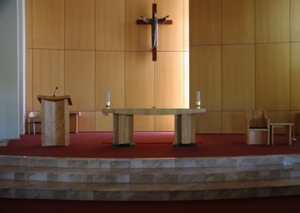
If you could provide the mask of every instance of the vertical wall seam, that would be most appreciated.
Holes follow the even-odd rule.
[[[292,63],[292,58],[291,60],[292,54],[292,43],[291,32],[292,34],[291,26],[292,28],[291,23],[292,19],[291,15],[291,0],[289,2],[289,86],[290,91],[289,98],[290,98],[289,103],[289,122],[291,122],[292,108]]]
[[[66,60],[65,62],[66,58],[66,47],[65,45],[66,41],[65,43],[66,37],[66,4],[65,0],[64,1],[64,32],[63,30],[64,34],[64,50],[63,48],[64,54],[64,60],[63,58],[64,64],[64,82],[63,80],[64,84],[64,95],[66,95]]]
[[[185,66],[186,68],[185,51],[185,40],[187,39],[184,32],[185,32],[187,27],[186,25],[185,18],[187,18],[187,14],[185,14],[185,11],[189,9],[185,7],[189,6],[185,4],[187,3],[185,2],[187,1],[183,0],[183,24],[182,22],[183,28],[183,35],[182,56],[183,63],[182,66],[182,76],[183,80],[182,89],[182,102],[181,107],[184,107],[185,105],[185,101],[184,103],[185,97],[185,88],[186,78],[185,80],[186,75],[185,75],[186,73]],[[186,44],[188,47],[189,42]]]
[[[31,51],[32,49],[31,54],[31,65],[32,63],[31,72],[31,111],[33,111],[33,69],[34,65],[33,61],[34,63],[33,57],[34,53],[33,55],[34,50],[33,39],[34,36],[33,35],[34,30],[32,29],[34,28],[33,21],[33,7],[34,1],[32,1],[31,4],[31,27],[32,25],[31,32],[31,45],[32,43]],[[25,35],[26,33],[26,27],[25,29]],[[26,21],[25,23],[25,28],[26,26]],[[25,10],[25,14],[26,16],[26,12]],[[25,3],[26,5],[26,2]],[[25,66],[26,68],[26,65]]]
[[[156,63],[156,61],[152,61],[153,65],[153,70],[154,80],[153,78],[154,82],[153,81],[154,89],[153,100],[153,104],[156,108],[157,107],[156,104],[156,85],[155,87],[156,83],[155,85],[156,81],[156,71],[157,73],[156,66],[157,61]],[[153,119],[154,119],[154,123],[153,127],[155,131],[156,128],[156,117],[154,114]],[[157,46],[156,58],[157,57],[158,59],[158,52],[159,54],[158,48]],[[151,7],[152,11],[151,14],[152,16],[153,8],[154,7]],[[156,4],[156,1],[154,0],[153,3]],[[151,53],[151,57],[152,59],[152,54],[154,53]],[[158,11],[155,12],[158,13]]]
[[[221,6],[220,4],[221,9],[220,20],[221,18],[220,23],[220,29],[221,27],[220,31],[221,35],[220,42],[221,43],[220,48],[220,59],[221,67],[220,65],[221,83],[220,81],[221,87],[221,110],[220,108],[221,112],[221,133],[224,133],[223,122],[223,91],[223,61],[222,63],[223,56],[222,58],[223,54],[223,38],[222,40],[223,36],[223,31],[222,33],[223,28],[222,24],[223,20],[223,1],[221,0]]]
[[[124,108],[127,108],[126,103],[126,78],[127,66],[126,68],[127,62],[126,64],[127,56],[126,58],[127,53],[126,38],[127,40],[126,35],[126,21],[127,23],[126,15],[126,11],[127,13],[126,6],[127,4],[126,0],[124,0],[124,21],[125,19],[124,26],[124,51],[123,49],[124,57],[123,55],[124,60],[123,69],[124,81],[123,98],[123,102]]]
[[[94,103],[95,115],[95,119],[94,123],[96,132],[97,130],[97,86],[96,88],[97,82],[97,51],[96,46],[97,28],[97,0],[95,0],[95,4],[94,15],[95,13],[94,20],[94,36],[95,34],[94,41],[94,74],[94,98],[95,102]],[[100,98],[102,97],[100,96],[99,96]]]
[[[254,73],[254,109],[257,110],[257,78],[256,80],[257,74],[257,56],[256,51],[257,47],[256,34],[256,0],[254,0],[254,24],[253,22],[254,26],[254,70],[255,68]]]

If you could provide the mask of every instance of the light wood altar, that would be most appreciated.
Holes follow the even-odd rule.
[[[40,102],[42,106],[41,112],[42,130],[42,146],[69,146],[69,112],[68,105],[72,105],[72,102],[70,96],[44,96],[38,95],[37,97]]]
[[[156,109],[152,108],[146,109],[102,109],[103,114],[113,113],[113,145],[134,145],[134,140],[133,119],[134,115],[174,115],[174,130],[175,138],[174,145],[195,145],[195,114],[198,113],[204,114],[206,111],[206,109],[198,109],[194,108],[190,109],[184,108]]]

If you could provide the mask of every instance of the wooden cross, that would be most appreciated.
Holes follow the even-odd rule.
[[[159,19],[156,18],[157,10],[157,6],[156,4],[152,4],[152,11],[153,17],[152,19],[148,19],[142,16],[143,20],[137,20],[136,23],[139,24],[151,24],[152,26],[152,59],[153,61],[157,61],[157,49],[158,31],[158,24],[172,24],[172,20],[166,20],[167,16],[163,18]]]

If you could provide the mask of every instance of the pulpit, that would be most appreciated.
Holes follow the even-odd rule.
[[[42,135],[42,146],[69,146],[69,111],[68,106],[73,104],[72,103],[70,96],[44,96],[38,95],[37,97],[41,104],[41,113],[42,131],[41,129]]]

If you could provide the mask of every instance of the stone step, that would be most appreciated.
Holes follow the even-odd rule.
[[[92,158],[67,158],[49,157],[45,157],[7,156],[0,156],[0,166],[20,166],[37,167],[70,168],[88,168],[103,169],[126,168],[142,168],[146,169],[153,168],[191,168],[198,167],[196,168],[216,167],[243,166],[275,165],[281,164],[284,165],[300,163],[300,155],[292,154],[290,155],[281,155],[259,156],[218,157],[208,157],[186,158],[169,158],[153,159],[149,158],[125,159],[114,159]]]
[[[4,156],[0,156],[0,197],[7,198],[48,199],[75,200],[105,200],[109,201],[142,200],[148,201],[155,200],[161,201],[168,200],[196,200],[262,197],[292,195],[300,195],[300,155],[273,155],[271,156],[219,157],[199,158],[178,158],[156,159],[100,159],[36,157]]]
[[[109,183],[93,183],[71,182],[55,182],[33,181],[0,180],[0,198],[6,198],[33,199],[79,200],[117,201],[164,201],[187,200],[203,200],[222,199],[245,198],[279,196],[296,195],[300,195],[300,178],[281,178],[283,179],[259,180],[237,181],[204,182],[202,183]]]
[[[284,165],[281,164],[277,165],[246,166],[234,167],[223,167],[191,168],[171,168],[125,169],[106,169],[62,168],[40,167],[12,166],[0,166],[0,179],[5,180],[20,180],[43,181],[49,181],[53,182],[57,181],[64,182],[81,182],[104,183],[170,183],[182,183],[223,181],[244,180],[272,179],[281,178],[300,177],[300,164],[292,164]]]

